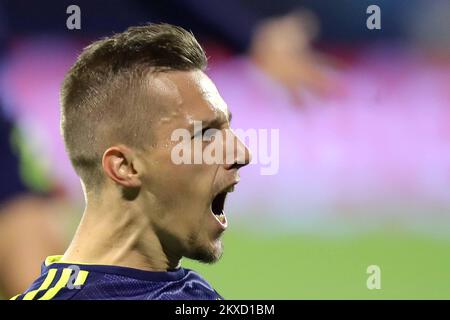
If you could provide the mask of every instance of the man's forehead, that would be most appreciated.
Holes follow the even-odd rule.
[[[199,78],[200,90],[205,100],[214,108],[216,112],[222,113],[227,116],[228,114],[228,108],[225,102],[220,95],[216,87],[212,81],[202,72]]]
[[[228,107],[220,95],[216,87],[206,74],[199,70],[197,71],[176,71],[164,73],[156,77],[153,87],[159,91],[162,95],[166,97],[170,105],[166,105],[170,110],[169,114],[173,115],[174,118],[178,116],[185,117],[188,121],[201,120],[206,120],[213,117],[228,119],[229,114]]]

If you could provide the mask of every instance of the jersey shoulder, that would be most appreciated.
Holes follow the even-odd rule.
[[[85,284],[90,274],[90,272],[86,270],[82,270],[78,265],[68,265],[67,266],[61,267],[44,268],[40,275],[24,293],[15,296],[10,300],[51,300],[55,299],[70,300],[79,292]]]
[[[211,286],[207,281],[194,271],[182,268],[166,272],[152,272],[117,266],[92,265],[61,263],[57,263],[62,256],[53,256],[46,259],[42,267],[41,274],[31,286],[23,293],[12,298],[12,300],[120,300],[216,300],[223,299]]]

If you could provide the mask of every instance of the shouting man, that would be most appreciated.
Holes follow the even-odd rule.
[[[181,257],[185,257],[209,263],[217,261],[222,255],[221,235],[228,226],[223,210],[226,195],[239,180],[238,169],[250,162],[250,152],[230,128],[230,113],[214,85],[204,72],[207,62],[205,54],[193,35],[182,28],[166,24],[151,24],[145,26],[133,27],[124,32],[95,42],[85,49],[65,77],[61,91],[61,128],[69,157],[82,183],[86,201],[85,211],[74,238],[64,255],[48,257],[43,265],[40,277],[22,294],[15,296],[15,300],[48,299],[221,299],[220,295],[198,274],[180,266]],[[189,161],[181,164],[173,159],[175,147],[181,144],[188,157],[195,158],[214,142],[216,161]],[[173,133],[181,128],[189,133],[189,140],[173,140]],[[205,139],[206,132],[214,133]]]

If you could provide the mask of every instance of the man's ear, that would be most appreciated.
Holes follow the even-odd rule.
[[[133,162],[134,158],[133,152],[128,148],[124,146],[120,145],[121,146],[114,146],[107,149],[104,153],[102,159],[102,166],[105,173],[108,177],[120,185],[124,187],[131,188],[137,188],[141,186],[141,181],[138,173],[135,169]]]

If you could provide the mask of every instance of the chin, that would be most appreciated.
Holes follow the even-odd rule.
[[[200,262],[211,264],[215,263],[221,259],[223,252],[223,246],[222,241],[219,239],[215,241],[209,246],[207,246],[199,247],[195,250],[188,256],[186,257],[188,258],[199,261]]]

